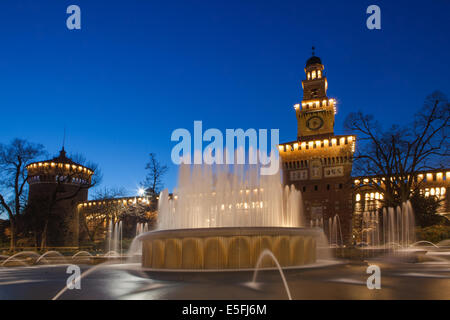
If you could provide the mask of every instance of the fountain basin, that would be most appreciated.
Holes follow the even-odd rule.
[[[157,270],[237,270],[254,268],[262,251],[267,249],[273,252],[281,267],[292,267],[315,263],[318,239],[322,234],[321,230],[314,228],[255,227],[224,227],[220,228],[208,228],[161,230],[144,233],[139,238],[142,242],[142,267]],[[273,268],[276,264],[268,257],[263,259],[261,267],[266,268]]]

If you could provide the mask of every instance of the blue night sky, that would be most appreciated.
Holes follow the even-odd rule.
[[[349,112],[360,110],[373,114],[388,125],[395,123],[407,123],[412,115],[421,105],[426,95],[437,89],[449,95],[450,2],[446,0],[409,1],[165,1],[35,0],[2,0],[0,4],[0,120],[0,142],[7,143],[16,136],[44,144],[52,156],[61,148],[64,126],[67,130],[66,150],[71,153],[83,153],[86,158],[99,164],[103,173],[102,187],[124,187],[134,194],[145,175],[144,166],[151,151],[170,169],[165,179],[165,186],[171,190],[176,186],[177,167],[171,163],[170,152],[175,143],[170,141],[171,132],[179,127],[193,131],[193,120],[202,120],[204,129],[249,128],[280,128],[280,141],[293,141],[296,137],[296,120],[293,105],[302,99],[301,80],[305,78],[303,68],[314,44],[324,64],[329,86],[328,95],[337,99],[338,105],[335,133],[343,133],[342,122]],[[66,28],[66,8],[72,4],[80,5],[82,14],[82,30],[72,32]],[[382,30],[371,31],[366,28],[366,7],[374,3],[381,7]]]

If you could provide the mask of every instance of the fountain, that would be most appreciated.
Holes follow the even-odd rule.
[[[119,221],[115,223],[114,224],[112,220],[110,220],[109,224],[107,240],[107,254],[104,255],[107,256],[113,256],[112,253],[115,253],[115,255],[121,255],[122,253],[122,221]]]
[[[363,212],[362,229],[362,239],[364,243],[370,246],[380,246],[380,232],[379,213],[373,211],[371,212]]]
[[[339,215],[336,214],[334,217],[330,217],[328,221],[329,237],[329,242],[330,246],[335,247],[342,247],[343,245],[343,240],[342,229],[340,220]]]
[[[407,247],[411,244],[415,242],[415,222],[413,210],[410,201],[405,201],[402,205],[395,208],[391,207],[387,209],[383,209],[383,228],[384,232],[385,246],[398,246]]]
[[[374,211],[365,212],[362,214],[361,235],[361,242],[371,248],[390,248],[394,249],[401,248],[405,248],[414,246],[415,236],[415,224],[414,213],[410,202],[406,200],[401,206],[384,208],[380,212]]]
[[[303,213],[301,192],[290,186],[282,186],[280,173],[270,176],[260,176],[258,166],[248,166],[245,171],[243,166],[234,166],[232,171],[228,166],[191,166],[181,165],[179,173],[179,187],[170,198],[167,190],[161,192],[158,209],[158,230],[142,234],[138,238],[142,243],[142,266],[154,270],[174,269],[179,270],[235,270],[254,268],[261,253],[270,249],[282,268],[315,263],[318,243],[323,240],[323,231],[319,228],[305,228]],[[265,261],[264,267],[275,267],[273,261]]]

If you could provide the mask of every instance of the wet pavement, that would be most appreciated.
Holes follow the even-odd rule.
[[[8,267],[0,268],[0,300],[13,299],[52,299],[59,293],[59,299],[145,299],[149,300],[162,299],[252,299],[256,300],[273,299],[288,299],[288,294],[278,270],[259,272],[255,283],[251,283],[253,272],[233,272],[185,274],[181,272],[163,273],[154,272],[150,273],[142,272],[138,264],[107,264],[98,266],[81,265],[82,277],[80,290],[75,289],[62,292],[70,275],[66,272],[68,265],[50,265],[23,267]],[[374,260],[367,262],[342,262],[336,265],[311,268],[285,270],[284,274],[292,299],[450,299],[450,266],[449,262],[407,263],[385,260]],[[369,264],[379,265],[381,272],[381,289],[368,290],[366,282],[369,275],[366,271]]]

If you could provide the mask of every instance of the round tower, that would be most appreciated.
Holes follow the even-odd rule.
[[[63,146],[58,157],[48,160],[32,163],[27,166],[28,177],[27,181],[29,185],[28,204],[29,208],[34,208],[34,212],[39,215],[45,245],[56,246],[78,246],[78,239],[79,219],[77,211],[77,204],[88,199],[88,191],[91,186],[91,181],[94,171],[89,168],[75,162],[68,158]]]

